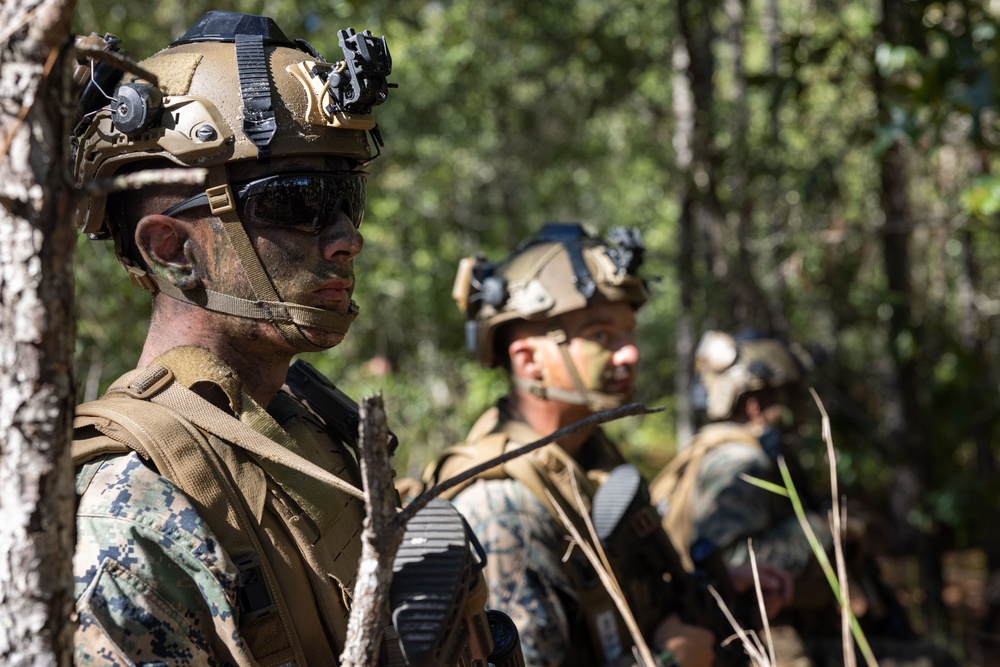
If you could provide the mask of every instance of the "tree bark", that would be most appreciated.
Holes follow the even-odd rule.
[[[5,519],[0,524],[0,663],[10,666],[67,665],[71,663],[73,588],[71,564],[74,542],[73,471],[68,449],[74,400],[72,361],[75,334],[72,262],[76,235],[70,223],[70,195],[66,172],[68,144],[68,72],[62,55],[68,41],[72,1],[9,0],[0,5],[0,295],[0,511]]]
[[[709,290],[707,295],[717,291],[725,302],[714,309],[710,303],[707,311],[721,313],[724,320],[716,325],[732,330],[748,327],[760,329],[771,329],[770,309],[751,271],[740,238],[735,245],[729,240],[741,230],[731,230],[727,224],[725,207],[719,197],[717,184],[723,173],[723,160],[715,138],[718,114],[715,87],[716,60],[712,49],[718,34],[713,25],[713,17],[720,5],[716,2],[695,2],[691,0],[678,0],[677,11],[679,32],[688,55],[687,73],[691,92],[693,126],[691,130],[691,160],[689,169],[681,174],[684,180],[683,188],[689,193],[691,217],[702,236],[705,263],[721,289]],[[727,7],[739,14],[737,25],[742,27],[742,4],[734,0]],[[737,119],[733,132],[738,138],[742,133],[738,127],[746,120]],[[747,210],[736,210],[738,214],[750,219]],[[734,202],[739,208],[739,200],[744,194],[739,192]],[[737,67],[742,67],[740,55]]]

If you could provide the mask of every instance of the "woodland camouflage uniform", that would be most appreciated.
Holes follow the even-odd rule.
[[[632,664],[631,641],[609,595],[579,547],[573,547],[571,533],[564,521],[570,521],[584,537],[589,535],[582,515],[590,513],[593,496],[607,472],[625,461],[617,446],[597,428],[573,457],[556,442],[490,470],[450,492],[454,503],[468,520],[488,556],[486,571],[492,605],[506,612],[517,624],[526,663],[529,667],[590,666]],[[612,233],[615,242],[607,243],[586,234],[578,224],[549,224],[521,245],[500,265],[476,257],[461,263],[453,294],[469,320],[470,346],[484,366],[499,365],[507,354],[497,328],[517,320],[545,322],[551,338],[557,341],[576,388],[574,392],[510,375],[511,385],[549,400],[588,406],[591,411],[622,405],[622,397],[601,392],[596,382],[580,376],[566,354],[567,334],[561,329],[557,316],[601,301],[630,303],[636,309],[646,300],[645,283],[636,275],[643,249],[634,229]],[[440,482],[504,452],[541,438],[504,397],[478,420],[463,443],[445,451],[424,473],[427,484]],[[650,631],[664,616],[665,599],[644,606],[636,615],[641,628]],[[634,583],[621,572],[623,589]]]
[[[739,565],[750,560],[746,539],[751,538],[755,556],[796,576],[798,594],[808,589],[812,591],[805,599],[814,600],[818,591],[825,602],[828,585],[816,565],[813,553],[788,499],[746,481],[747,477],[783,485],[776,461],[777,452],[770,453],[761,442],[761,431],[743,424],[724,422],[704,426],[689,445],[679,452],[673,462],[651,482],[650,491],[662,514],[668,514],[670,501],[682,496],[684,520],[664,522],[668,533],[686,558],[692,544],[700,540],[707,540],[723,553],[728,565]],[[826,520],[815,512],[807,512],[807,518],[821,544],[827,549],[833,544]],[[664,479],[677,471],[690,474],[682,491],[665,498]],[[768,447],[781,447],[776,439],[767,436]],[[805,586],[807,570],[811,586]]]
[[[583,525],[568,477],[574,477],[587,511],[602,474],[625,461],[617,447],[598,430],[590,437],[574,460],[552,444],[482,476],[453,495],[453,503],[464,515],[488,555],[486,574],[491,604],[511,616],[518,627],[526,665],[541,666],[575,665],[598,667],[603,664],[592,642],[592,629],[588,625],[588,605],[609,603],[580,549],[568,550],[567,529],[554,513],[550,503],[516,477],[526,477],[536,470],[552,476],[546,487],[567,514]],[[542,438],[511,412],[503,399],[479,419],[463,445],[446,451],[435,467],[431,481],[441,481],[468,468],[488,453],[500,454]]]
[[[335,665],[344,646],[348,614],[360,553],[364,505],[353,429],[318,408],[320,395],[351,411],[355,406],[324,380],[310,405],[286,386],[265,406],[257,404],[232,366],[201,347],[182,345],[166,351],[145,367],[122,376],[101,399],[78,406],[72,450],[77,469],[78,534],[74,568],[79,627],[74,655],[78,665]],[[258,220],[280,207],[300,221],[271,223],[343,229],[360,226],[364,203],[363,167],[377,156],[368,139],[381,143],[370,109],[384,100],[391,62],[383,39],[348,29],[339,33],[345,61],[329,64],[305,42],[289,40],[270,18],[210,11],[187,34],[125,76],[122,71],[81,57],[80,120],[72,137],[78,186],[154,163],[207,168],[209,187],[159,216],[168,219],[188,209],[202,208],[201,225],[213,215],[226,230],[214,242],[231,245],[255,298],[210,291],[200,284],[183,290],[147,268],[132,246],[123,204],[98,193],[77,211],[79,228],[94,238],[113,238],[117,255],[133,282],[165,299],[272,325],[291,350],[318,350],[301,328],[343,335],[358,311],[350,296],[335,298],[343,307],[305,305],[283,300],[243,227],[251,204]],[[267,175],[246,184],[230,183],[230,163],[272,164],[289,157],[314,167],[309,173]],[[94,36],[81,42],[117,52],[118,39]],[[310,193],[294,210],[280,197]],[[161,335],[188,325],[179,315]]]
[[[99,432],[110,423],[78,428],[73,449],[77,459],[92,456],[77,472],[78,534],[74,566],[80,626],[76,641],[76,665],[134,664],[168,654],[176,665],[254,664],[240,625],[240,606],[254,603],[241,600],[241,573],[201,515],[205,512],[171,480],[159,474],[149,461]],[[208,439],[242,489],[262,534],[301,531],[299,539],[276,539],[273,547],[264,541],[281,588],[296,593],[288,607],[298,638],[309,647],[308,664],[335,665],[342,645],[360,550],[359,536],[365,509],[362,500],[316,481],[310,489],[299,474],[278,462],[251,458],[240,448],[209,434]],[[236,423],[232,427],[250,429],[361,488],[356,454],[348,443],[334,441],[322,422],[289,394],[281,391],[266,411],[244,392],[235,374],[222,360],[199,347],[174,348],[155,362],[171,371],[176,382],[205,399],[204,410],[218,409],[207,401],[225,395],[224,413]],[[322,565],[324,582],[311,582],[306,557]],[[302,538],[314,543],[304,557],[293,547]]]
[[[795,576],[795,595],[792,604],[775,620],[778,667],[838,667],[843,664],[838,605],[788,498],[751,484],[749,477],[784,486],[777,459],[783,457],[806,509],[806,518],[822,546],[832,558],[833,537],[821,504],[811,497],[807,479],[780,424],[757,425],[730,421],[741,396],[764,389],[782,391],[778,403],[794,404],[809,363],[808,357],[776,339],[752,335],[737,338],[713,330],[704,335],[695,354],[699,391],[695,403],[710,420],[649,485],[652,498],[663,518],[663,526],[691,568],[690,547],[701,539],[713,544],[732,566],[749,560],[747,540],[751,539],[756,558],[781,567]],[[876,563],[865,553],[864,539],[853,539],[845,546],[851,596],[865,602],[866,613],[860,619],[880,664],[911,667],[956,664],[946,651],[917,639],[892,590],[882,582]],[[851,519],[849,534],[859,538],[864,528]]]

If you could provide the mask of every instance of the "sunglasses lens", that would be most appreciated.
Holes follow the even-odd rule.
[[[349,217],[355,228],[360,226],[364,214],[366,190],[364,173],[305,173],[280,175],[256,180],[242,186],[238,198],[242,200],[244,221],[265,225],[282,226],[317,234],[325,226],[334,222],[338,213],[342,211]]]

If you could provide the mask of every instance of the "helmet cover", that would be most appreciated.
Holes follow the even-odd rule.
[[[509,257],[497,264],[488,263],[481,257],[466,258],[460,263],[453,294],[459,308],[467,317],[467,342],[483,366],[490,367],[497,365],[494,348],[497,329],[511,320],[546,321],[568,312],[587,307],[601,301],[613,302],[624,301],[639,309],[648,298],[646,281],[638,275],[644,249],[639,231],[635,229],[615,228],[610,231],[610,240],[604,241],[589,234],[577,223],[547,223],[537,235],[522,242]]]
[[[794,353],[791,347],[779,339],[756,336],[735,337],[727,333],[718,331],[707,331],[702,337],[695,353],[695,371],[698,377],[696,384],[696,407],[704,409],[709,419],[718,420],[731,417],[740,397],[747,393],[767,388],[777,388],[796,384],[802,381],[806,370],[804,359]]]

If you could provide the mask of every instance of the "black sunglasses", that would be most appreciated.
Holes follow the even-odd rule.
[[[279,174],[230,184],[237,204],[236,209],[243,223],[285,227],[318,235],[325,226],[334,222],[338,213],[343,209],[357,230],[363,219],[366,196],[366,172],[337,171],[333,172],[308,172]],[[170,216],[209,204],[208,193],[202,192],[167,209],[162,215]]]

